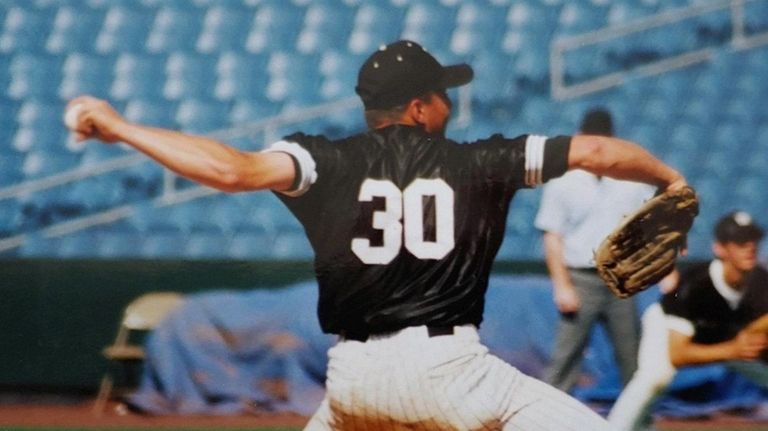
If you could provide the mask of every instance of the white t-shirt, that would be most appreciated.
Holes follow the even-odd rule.
[[[561,177],[548,182],[544,187],[540,207],[534,223],[539,230],[561,234],[563,239],[565,264],[569,267],[580,268],[594,268],[593,254],[600,243],[619,223],[624,217],[632,213],[646,200],[652,197],[655,191],[654,187],[643,183],[617,180],[606,177],[601,178],[582,170],[573,170]]]

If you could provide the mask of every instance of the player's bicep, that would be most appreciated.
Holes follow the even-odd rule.
[[[244,167],[240,170],[241,173],[237,189],[244,191],[252,190],[269,189],[277,191],[285,191],[290,190],[295,186],[296,180],[296,171],[295,164],[290,155],[286,153],[274,152],[266,153],[262,152],[245,153]]]
[[[292,197],[300,196],[307,192],[317,179],[316,162],[310,153],[306,149],[294,142],[280,141],[271,146],[260,154],[271,157],[275,165],[275,170],[274,187],[271,189]]]

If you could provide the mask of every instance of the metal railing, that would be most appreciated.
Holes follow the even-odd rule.
[[[745,28],[745,8],[748,4],[766,0],[713,0],[712,2],[671,10],[619,25],[609,27],[582,34],[554,39],[550,47],[550,71],[551,95],[556,100],[563,100],[578,97],[620,85],[633,78],[657,75],[710,60],[714,52],[714,47],[706,47],[685,52],[639,65],[628,70],[606,73],[581,82],[570,84],[566,83],[566,53],[590,47],[597,49],[598,45],[650,30],[669,28],[686,20],[695,19],[709,13],[720,11],[730,14],[731,29],[730,44],[733,49],[742,50],[754,48],[768,43],[768,31],[748,35]]]

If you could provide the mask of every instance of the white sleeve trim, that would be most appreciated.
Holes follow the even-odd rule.
[[[695,329],[693,323],[688,320],[681,317],[667,314],[666,317],[666,322],[667,328],[675,331],[687,336],[692,337],[695,333]]]
[[[297,197],[302,195],[308,191],[311,185],[315,183],[317,179],[316,164],[310,153],[305,149],[296,143],[282,140],[274,143],[267,149],[262,152],[284,152],[294,157],[300,170],[295,174],[299,176],[297,189],[279,192],[291,197]]]
[[[529,186],[535,186],[543,183],[544,150],[547,138],[546,136],[534,135],[529,135],[526,140],[525,153],[525,183]]]

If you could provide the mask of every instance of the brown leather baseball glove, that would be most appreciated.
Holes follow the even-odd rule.
[[[686,247],[686,236],[698,212],[698,199],[694,190],[690,186],[674,191],[666,191],[645,202],[635,213],[625,218],[601,244],[596,251],[594,258],[599,275],[613,292],[619,297],[623,298],[631,296],[658,282],[674,268],[679,251]]]

